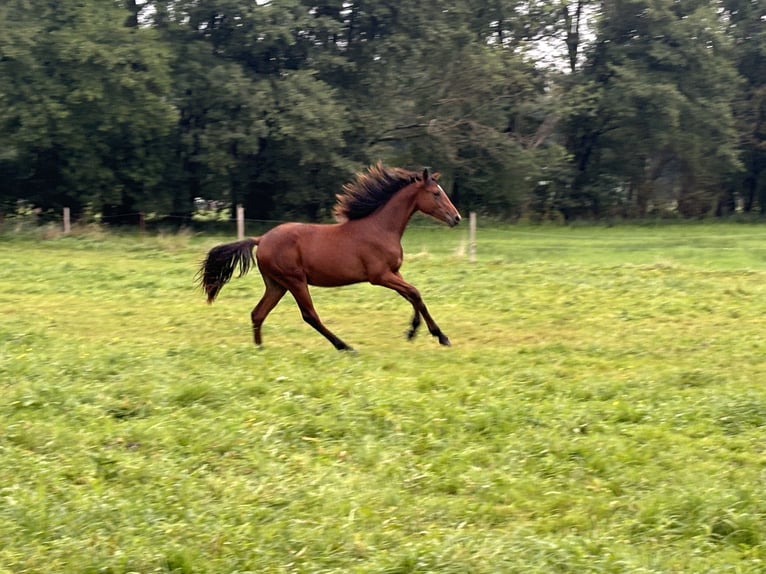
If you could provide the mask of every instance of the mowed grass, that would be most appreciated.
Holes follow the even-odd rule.
[[[131,237],[92,233],[46,241],[4,235],[0,244],[0,572],[297,572],[454,573],[615,572],[763,572],[766,568],[766,227],[751,225],[685,225],[650,227],[479,227],[476,263],[467,261],[467,231],[427,225],[420,218],[406,234],[404,276],[416,285],[453,346],[443,349],[424,329],[413,343],[404,339],[412,308],[394,293],[367,285],[313,291],[316,306],[326,325],[359,351],[341,354],[302,321],[293,300],[286,297],[264,324],[264,349],[253,347],[248,313],[262,293],[258,272],[230,283],[211,307],[194,287],[193,275],[207,248],[231,238],[182,235]]]

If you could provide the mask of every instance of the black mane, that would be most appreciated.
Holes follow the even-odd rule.
[[[398,191],[419,179],[418,173],[400,168],[389,168],[379,162],[369,167],[366,171],[356,175],[355,180],[343,186],[343,193],[336,196],[337,202],[333,212],[337,221],[360,219],[369,215],[386,202]]]

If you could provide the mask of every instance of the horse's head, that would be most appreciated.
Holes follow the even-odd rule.
[[[446,194],[438,182],[439,173],[431,174],[427,168],[423,170],[422,179],[418,180],[417,184],[419,187],[417,196],[416,207],[421,212],[445,223],[452,227],[458,224],[461,218],[459,213]]]

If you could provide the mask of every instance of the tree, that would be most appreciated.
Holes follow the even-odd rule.
[[[348,129],[344,108],[331,85],[322,79],[320,63],[326,50],[317,39],[323,33],[311,14],[297,0],[262,4],[244,0],[173,1],[173,10],[164,10],[157,0],[154,8],[163,14],[162,23],[164,34],[177,53],[173,66],[175,102],[181,113],[175,138],[177,169],[167,187],[176,190],[176,205],[189,209],[195,197],[222,200],[231,204],[244,203],[252,217],[267,218],[293,215],[304,218],[317,218],[329,210],[341,183],[354,167],[345,157],[344,131]]]
[[[163,171],[163,144],[176,119],[175,109],[169,99],[168,53],[153,30],[124,26],[127,13],[122,7],[109,2],[68,0],[43,4],[17,0],[0,6],[0,75],[3,79],[0,91],[0,133],[4,142],[4,172],[9,176],[0,183],[0,195],[27,200],[46,208],[71,206],[76,214],[89,205],[97,209],[106,204],[123,202],[146,208],[154,206],[158,197],[154,192]]]
[[[726,208],[731,209],[738,198],[745,212],[757,209],[766,214],[766,70],[763,64],[766,59],[766,4],[757,0],[724,0],[723,18],[734,44],[733,54],[737,68],[744,81],[735,110],[738,127],[743,166],[742,172],[734,174]]]
[[[705,214],[714,208],[719,199],[723,176],[739,169],[733,109],[738,77],[730,59],[729,44],[720,25],[714,8],[704,1],[638,0],[618,0],[607,5],[602,13],[596,42],[589,55],[581,85],[588,86],[590,103],[571,116],[568,127],[570,148],[575,158],[576,175],[573,181],[569,215],[584,213],[598,214],[609,203],[644,216],[653,204],[675,205],[681,214],[688,216]]]
[[[336,86],[344,101],[349,102],[350,129],[347,135],[354,151],[373,159],[381,157],[415,167],[425,162],[438,166],[453,187],[453,196],[465,207],[514,216],[521,212],[525,196],[539,178],[540,163],[537,158],[552,132],[547,106],[537,106],[545,99],[543,78],[514,48],[510,41],[497,41],[491,22],[496,12],[486,10],[477,16],[473,4],[367,1],[344,4],[345,10],[334,10],[325,5],[319,12],[336,18],[343,31],[335,36],[335,53],[346,56],[348,65],[331,68],[325,77]]]
[[[564,218],[644,215],[660,209],[675,209],[685,217],[742,208],[766,210],[765,92],[762,62],[766,56],[763,3],[758,0],[441,0],[425,3],[413,0],[68,0],[57,3],[7,0],[0,7],[0,201],[6,205],[22,198],[46,209],[68,205],[77,213],[89,208],[117,214],[151,210],[188,218],[198,197],[246,206],[252,218],[326,218],[340,185],[363,165],[379,160],[414,168],[429,165],[441,171],[459,206],[508,217],[562,214]]]

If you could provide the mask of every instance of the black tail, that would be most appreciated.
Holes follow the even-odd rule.
[[[253,249],[258,243],[260,238],[256,237],[251,237],[243,240],[214,247],[208,253],[197,274],[198,282],[207,295],[207,303],[212,303],[222,288],[231,278],[236,268],[239,268],[239,278],[248,272],[255,261]]]

